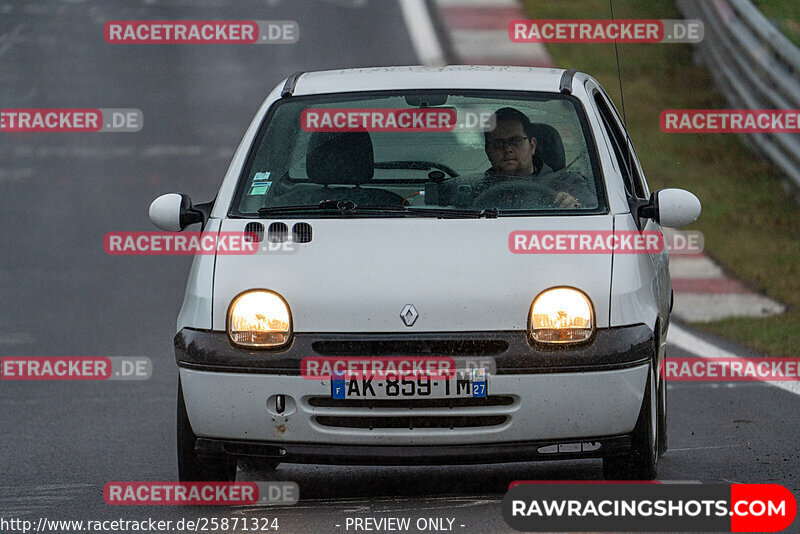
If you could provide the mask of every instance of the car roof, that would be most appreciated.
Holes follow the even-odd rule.
[[[487,89],[559,92],[559,84],[565,69],[527,67],[458,65],[434,68],[419,66],[364,68],[309,72],[294,78],[295,85],[292,91],[293,96],[359,91],[419,89]],[[293,77],[289,77],[291,85]]]

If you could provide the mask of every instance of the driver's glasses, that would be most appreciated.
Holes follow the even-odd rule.
[[[486,141],[486,146],[489,148],[494,150],[503,149],[507,146],[514,147],[518,148],[522,146],[525,140],[530,138],[523,136],[515,136],[508,138],[491,138]]]

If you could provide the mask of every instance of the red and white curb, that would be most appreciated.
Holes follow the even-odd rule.
[[[707,322],[729,317],[765,317],[782,313],[786,310],[782,304],[749,289],[736,279],[726,276],[721,267],[705,254],[695,255],[670,255],[670,271],[675,298],[673,312],[677,318],[692,322]]]
[[[542,43],[512,43],[508,36],[508,25],[512,20],[528,18],[517,0],[434,0],[444,25],[448,31],[454,52],[462,64],[544,67],[553,67],[553,61]]]

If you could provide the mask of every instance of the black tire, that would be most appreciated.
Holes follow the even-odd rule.
[[[660,366],[657,374],[658,392],[658,453],[660,457],[667,451],[668,445],[668,436],[667,415],[668,411],[666,374],[661,370],[666,364],[666,350],[660,362]],[[666,336],[666,328],[662,335],[657,335],[655,348],[657,362],[660,349],[660,340],[662,336]],[[659,326],[657,322],[656,332],[659,333]]]
[[[655,371],[651,365],[648,375],[646,388],[639,416],[631,436],[631,449],[628,455],[603,458],[603,475],[605,480],[654,480],[657,476],[658,450],[658,404],[657,385]]]
[[[666,380],[662,375],[658,393],[659,401],[658,436],[658,451],[660,457],[668,450],[667,415],[667,385]]]
[[[197,438],[191,427],[186,410],[180,379],[178,383],[177,421],[177,440],[178,474],[179,481],[235,481],[237,463],[235,458],[228,456],[213,458],[199,457],[195,450],[195,443]]]

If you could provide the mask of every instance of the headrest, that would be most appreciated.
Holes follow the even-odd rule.
[[[361,184],[371,180],[374,172],[374,157],[371,139],[368,132],[313,132],[307,148],[306,163],[306,170],[310,181],[320,184]]]
[[[538,123],[533,123],[532,126],[533,137],[537,140],[535,155],[541,158],[554,172],[565,167],[565,152],[563,143],[560,135],[556,129],[549,125]]]

